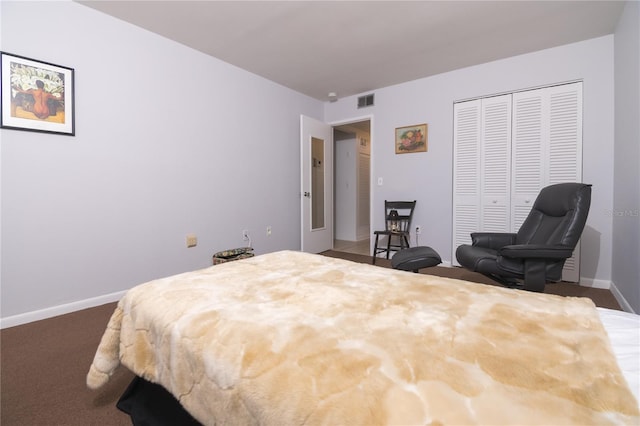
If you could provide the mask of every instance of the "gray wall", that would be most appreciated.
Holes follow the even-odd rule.
[[[612,281],[635,311],[640,314],[640,151],[640,3],[633,1],[626,4],[615,34],[615,140],[613,204],[609,212],[613,219]]]
[[[415,222],[424,228],[419,243],[434,246],[446,261],[451,259],[452,123],[453,101],[577,79],[584,79],[584,181],[594,184],[594,199],[583,244],[582,283],[599,286],[612,284],[638,313],[638,217],[617,217],[612,212],[638,210],[638,3],[628,2],[614,41],[613,35],[481,65],[377,90],[375,107],[357,111],[355,96],[324,104],[195,51],[72,2],[0,2],[1,50],[74,68],[76,72],[76,138],[0,129],[1,240],[0,285],[2,327],[117,299],[124,290],[149,279],[207,266],[214,251],[244,245],[240,230],[249,228],[257,253],[300,248],[299,185],[299,114],[335,123],[359,120],[365,115],[372,118],[373,228],[382,225],[381,205],[385,198],[418,199]],[[429,122],[429,152],[395,156],[393,128]],[[198,247],[186,249],[185,235],[194,232],[199,238]],[[634,109],[627,118],[618,115],[625,106]],[[384,186],[375,186],[377,177],[384,177]],[[267,226],[272,225],[273,235],[266,237]],[[614,121],[614,62],[616,115]]]
[[[74,2],[1,2],[1,50],[15,54],[75,68],[76,137],[2,129],[1,136],[2,253],[1,318],[21,322],[116,299],[123,290],[153,278],[209,266],[213,252],[243,245],[242,230],[249,229],[257,253],[300,248],[299,177],[299,117],[302,113],[322,120],[322,103],[225,63]],[[198,235],[198,247],[186,249],[185,237],[189,232]],[[273,234],[267,238],[266,226],[272,226]]]
[[[325,104],[326,120],[330,122],[345,120],[365,114],[372,114],[372,181],[376,182],[378,177],[384,177],[384,186],[373,186],[373,229],[382,226],[383,220],[380,207],[385,199],[418,199],[413,223],[423,227],[419,243],[431,246],[438,251],[446,262],[450,262],[452,255],[452,205],[453,105],[455,101],[576,80],[584,80],[583,181],[593,184],[593,201],[582,245],[581,284],[608,288],[611,283],[612,249],[613,242],[611,209],[613,205],[614,122],[614,36],[610,35],[577,43],[488,63],[380,89],[375,91],[375,106],[364,110],[357,110],[355,97],[341,99],[337,102]],[[393,136],[395,127],[425,123],[429,123],[428,152],[399,155],[394,154]]]

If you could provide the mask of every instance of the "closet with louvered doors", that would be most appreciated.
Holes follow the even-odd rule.
[[[454,103],[454,154],[452,263],[456,266],[455,251],[460,244],[470,244],[470,232],[517,232],[527,215],[540,190],[547,185],[563,182],[580,182],[582,178],[582,81],[491,97]],[[567,260],[563,273],[563,281],[579,282],[579,245],[573,257]]]

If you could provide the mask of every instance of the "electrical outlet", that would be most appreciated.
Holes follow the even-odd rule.
[[[421,225],[418,225],[415,227],[415,231],[417,235],[421,234]]]
[[[269,226],[267,226],[266,231],[267,236],[271,236],[272,232],[272,228],[269,224]]]
[[[186,237],[186,244],[188,248],[195,247],[197,244],[197,236],[194,234],[188,234]]]
[[[242,231],[242,235],[243,241],[248,241],[249,239],[249,230],[246,230],[246,229]]]

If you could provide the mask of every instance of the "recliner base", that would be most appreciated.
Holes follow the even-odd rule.
[[[523,289],[524,285],[521,281],[515,278],[511,278],[505,277],[489,274],[482,273],[482,275],[502,285],[502,286],[510,288]]]
[[[546,282],[543,277],[542,283],[538,280],[533,279],[523,280],[511,277],[507,277],[486,273],[481,273],[481,274],[505,287],[513,289],[518,289],[536,292],[544,292]]]

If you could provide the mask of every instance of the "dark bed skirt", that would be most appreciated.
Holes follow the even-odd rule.
[[[135,377],[116,404],[117,408],[131,416],[132,424],[136,426],[202,426],[181,405],[174,396],[161,386],[147,381],[139,377]]]

